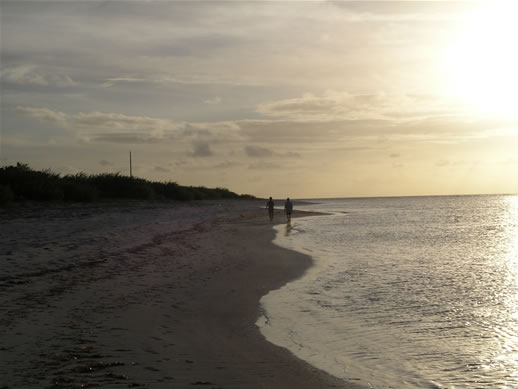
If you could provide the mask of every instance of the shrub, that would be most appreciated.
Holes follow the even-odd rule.
[[[86,183],[77,181],[68,181],[63,184],[63,188],[64,198],[65,201],[80,202],[90,202],[95,201],[98,197],[98,190],[94,187]]]
[[[88,175],[84,173],[62,177],[48,170],[42,171],[34,171],[26,164],[19,163],[15,166],[0,167],[0,205],[13,200],[57,201],[57,200],[89,202],[101,199],[132,199],[145,200],[162,199],[186,201],[193,200],[242,198],[254,198],[249,195],[240,196],[224,188],[188,187],[179,185],[175,182],[153,182],[138,178],[124,176],[119,173],[106,173],[94,175]]]
[[[175,182],[168,182],[164,183],[156,182],[152,182],[152,186],[156,193],[158,198],[164,199],[179,200],[183,200],[184,194],[184,188]]]
[[[10,202],[14,199],[14,194],[11,189],[10,186],[0,184],[0,205],[4,205]]]
[[[101,174],[88,177],[88,182],[99,190],[102,197],[108,198],[137,199],[150,200],[156,198],[155,193],[151,185],[146,180],[131,177],[123,176],[118,173],[114,174]]]
[[[5,167],[0,169],[0,184],[9,185],[17,200],[23,200],[52,201],[63,199],[63,192],[60,183],[60,178],[58,174],[51,173],[50,171],[35,171],[31,169],[25,164],[18,163],[16,166]]]

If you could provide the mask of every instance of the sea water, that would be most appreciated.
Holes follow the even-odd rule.
[[[336,376],[374,388],[518,388],[518,196],[452,196],[314,200],[312,205],[294,205],[296,209],[324,211],[327,215],[293,219],[290,225],[278,225],[275,244],[311,255],[315,263],[303,277],[271,292],[262,299],[264,318],[257,323],[268,340],[292,351],[295,355]]]

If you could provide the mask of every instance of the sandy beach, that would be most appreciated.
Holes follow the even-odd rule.
[[[0,278],[2,301],[0,316],[0,388],[64,388],[97,387],[187,388],[196,386],[216,388],[354,388],[354,384],[343,382],[292,356],[290,352],[265,341],[255,324],[260,314],[259,299],[268,292],[303,274],[311,264],[311,258],[271,244],[274,234],[262,201],[229,201],[180,204],[117,204],[81,207],[77,206],[2,210],[1,245],[0,257],[3,266]],[[277,211],[274,222],[284,222],[283,214]]]

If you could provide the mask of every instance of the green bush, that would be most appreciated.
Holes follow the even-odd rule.
[[[86,183],[81,182],[67,181],[63,185],[64,200],[74,202],[92,202],[98,199],[98,190],[94,187]]]
[[[101,196],[106,198],[135,199],[150,200],[155,199],[155,192],[150,183],[145,180],[131,177],[123,176],[118,173],[114,174],[102,174],[90,176],[87,181],[101,192]]]
[[[49,171],[35,171],[31,169],[25,164],[18,163],[17,166],[13,166],[5,167],[0,169],[0,184],[5,185],[9,185],[17,200],[55,201],[63,200],[63,192],[60,183],[60,176]]]
[[[0,205],[4,205],[14,200],[14,194],[11,189],[10,186],[0,184]]]
[[[185,188],[181,186],[174,182],[168,182],[164,183],[156,182],[152,182],[152,186],[159,199],[186,200]]]
[[[188,201],[193,200],[222,199],[255,198],[247,194],[240,196],[224,188],[217,188],[213,189],[200,186],[182,186],[173,181],[167,182],[153,182],[138,178],[124,176],[119,173],[107,173],[92,175],[81,173],[74,175],[68,175],[63,177],[48,170],[42,171],[34,171],[26,164],[19,163],[15,166],[0,167],[0,204],[4,204],[10,201],[34,200],[39,201],[71,201],[88,202],[105,199],[170,200]]]

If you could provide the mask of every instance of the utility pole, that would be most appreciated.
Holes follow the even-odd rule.
[[[130,171],[130,178],[134,177],[132,175],[132,154],[130,150],[129,155]]]

